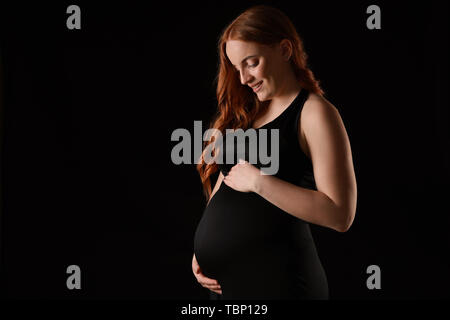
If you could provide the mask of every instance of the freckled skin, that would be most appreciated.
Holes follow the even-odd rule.
[[[270,100],[276,96],[282,94],[289,80],[286,76],[290,68],[289,64],[286,60],[287,50],[286,46],[276,45],[273,47],[252,42],[246,42],[239,40],[228,40],[226,46],[226,53],[231,63],[235,66],[237,74],[240,78],[242,84],[252,86],[262,80],[264,84],[264,88],[257,93],[258,98],[262,101]],[[243,62],[241,61],[248,56],[255,56]]]
[[[259,115],[254,124],[262,124],[269,121],[277,116],[289,103],[293,99],[292,92],[298,92],[301,86],[295,76],[289,61],[291,56],[292,48],[291,44],[288,40],[284,40],[273,46],[264,45],[253,42],[247,42],[239,40],[229,40],[226,44],[226,53],[231,63],[236,69],[236,74],[240,79],[241,83],[251,87],[262,81],[262,86],[259,91],[255,93],[261,102],[268,101],[269,104],[265,114]],[[244,60],[247,56],[255,56],[248,59]]]

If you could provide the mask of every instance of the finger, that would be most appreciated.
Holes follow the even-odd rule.
[[[202,274],[201,273],[198,277],[200,283],[202,283],[208,285],[217,285],[218,283],[218,281],[214,279],[209,278],[205,276]]]
[[[217,294],[223,295],[222,294],[222,290],[210,290],[216,293]]]
[[[221,291],[222,289],[222,287],[220,286],[203,286],[206,288],[212,291]]]
[[[211,290],[221,290],[221,286],[219,285],[203,285],[203,287],[204,287]]]

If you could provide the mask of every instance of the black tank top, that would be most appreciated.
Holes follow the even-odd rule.
[[[211,298],[228,299],[328,299],[328,287],[326,275],[320,262],[308,223],[282,210],[254,192],[238,192],[222,182],[220,187],[210,200],[197,227],[194,239],[194,251],[200,267],[206,276],[218,280],[222,290],[222,295],[212,294]],[[300,146],[298,138],[300,113],[309,93],[306,89],[302,89],[293,101],[277,118],[257,129],[258,136],[261,129],[279,129],[279,168],[275,176],[290,183],[306,188],[316,190],[311,160],[305,154]],[[218,165],[225,176],[231,165]],[[248,162],[248,148],[244,156]],[[258,158],[257,167],[263,168]]]

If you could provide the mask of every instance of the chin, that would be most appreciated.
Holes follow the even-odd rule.
[[[270,97],[266,94],[259,94],[261,95],[256,94],[259,101],[263,102],[266,101],[270,100]]]

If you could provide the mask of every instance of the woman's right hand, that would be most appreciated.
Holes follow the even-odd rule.
[[[206,277],[202,272],[194,253],[192,263],[192,268],[194,275],[199,283],[204,287],[218,294],[222,294],[222,291],[220,285],[219,285],[217,280]]]

